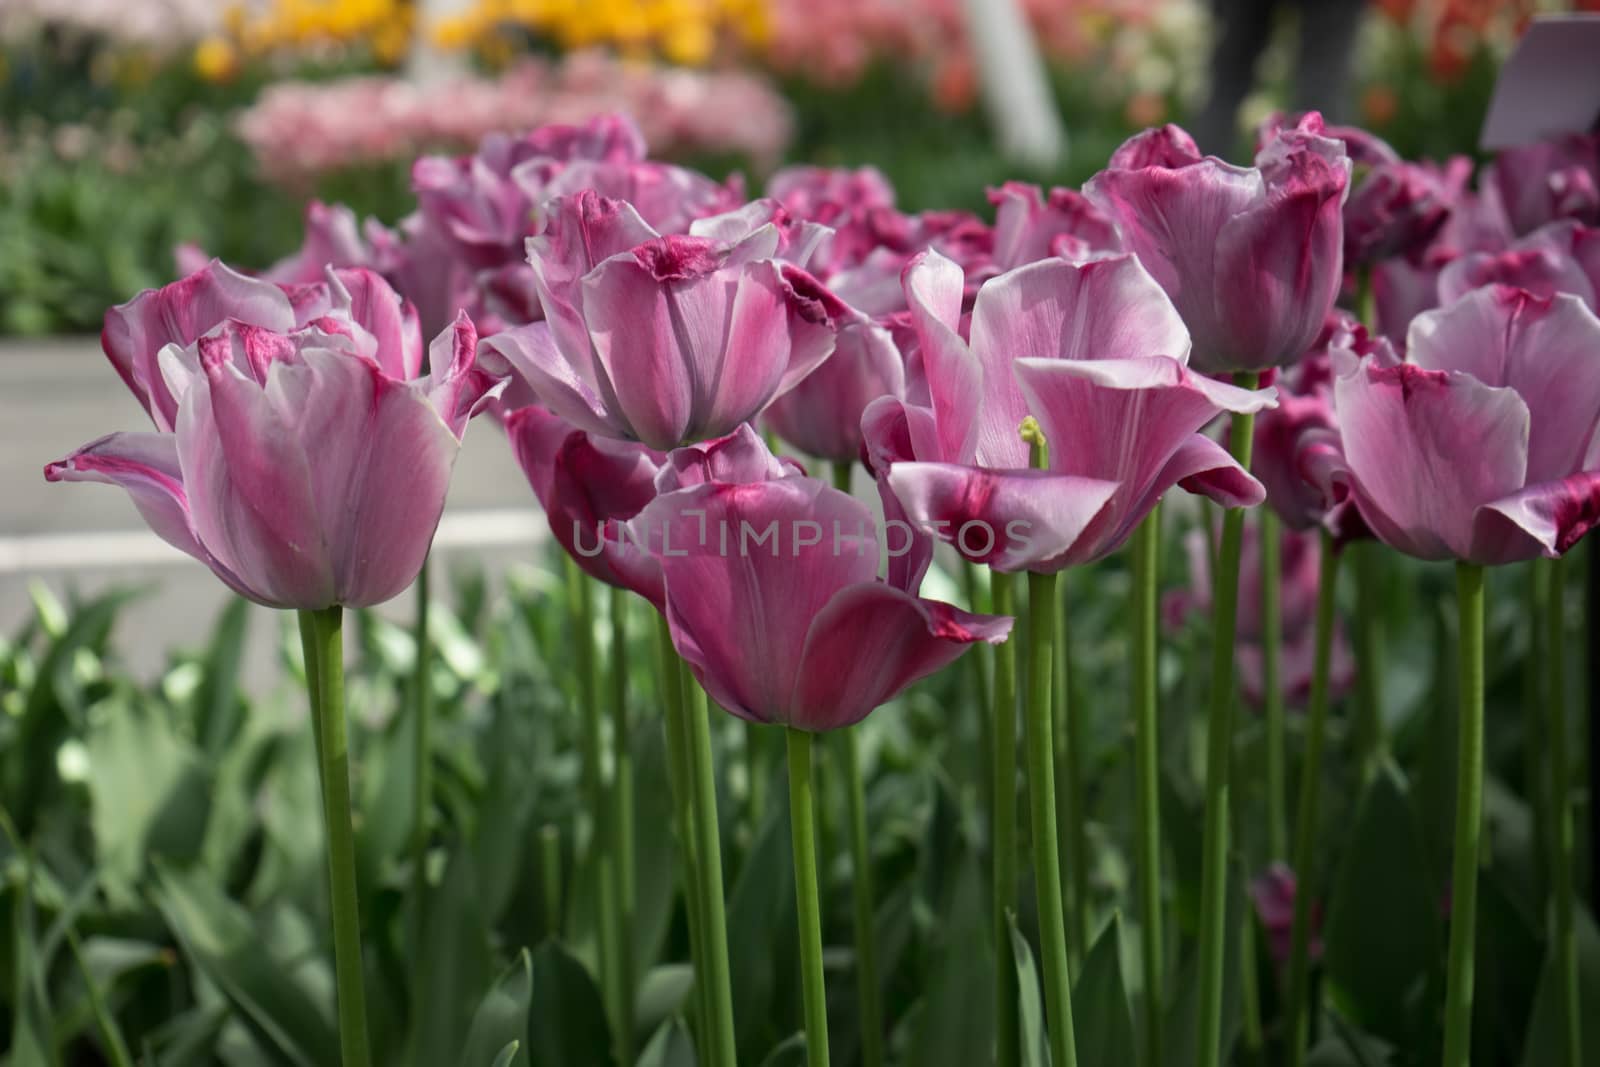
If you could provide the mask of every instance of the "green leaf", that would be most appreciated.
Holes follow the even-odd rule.
[[[495,972],[486,917],[479,903],[475,874],[469,853],[460,849],[452,855],[441,883],[428,891],[427,924],[419,972],[426,983],[421,993],[421,1010],[414,1016],[412,1039],[415,1061],[420,1064],[451,1063],[464,1044],[481,992],[493,979]]]
[[[1176,992],[1168,1009],[1164,1031],[1164,1067],[1191,1067],[1197,1060],[1195,1040],[1198,1028],[1198,953],[1193,953],[1184,962],[1170,988]],[[1238,936],[1224,936],[1224,948],[1222,1002],[1222,1062],[1228,1062],[1229,1053],[1242,1025],[1239,952],[1241,940]],[[1229,883],[1224,931],[1237,931],[1246,913],[1245,897],[1238,879],[1237,865],[1229,863],[1228,868]]]
[[[1330,991],[1352,1023],[1403,1048],[1416,1047],[1432,1024],[1417,1009],[1430,973],[1443,956],[1441,908],[1425,859],[1422,833],[1407,784],[1396,767],[1381,768],[1368,785],[1360,801],[1332,895],[1323,940],[1326,946],[1324,961]]]
[[[511,1067],[520,1048],[520,1041],[513,1040],[503,1047],[493,1061],[491,1067]]]
[[[691,1036],[680,1020],[668,1019],[656,1030],[639,1057],[636,1067],[698,1067],[697,1055]]]
[[[801,1032],[792,1035],[776,1045],[761,1062],[761,1067],[805,1067],[808,1061],[805,1033]]]
[[[476,1067],[489,1059],[491,1050],[500,1049],[498,1062],[509,1063],[527,1032],[533,988],[531,955],[524,949],[481,1002],[472,1021],[460,1061],[461,1067]]]
[[[556,941],[545,941],[532,956],[533,995],[528,1031],[531,1067],[567,1067],[578,1064],[588,1067],[604,1067],[614,1062],[610,1032],[599,992],[589,973],[578,960]]]
[[[235,596],[224,608],[215,624],[212,637],[203,661],[204,671],[201,685],[194,697],[196,734],[204,751],[213,759],[218,758],[237,735],[244,707],[238,691],[243,654],[249,632],[250,601]]]
[[[969,1067],[991,1057],[994,1038],[993,997],[994,954],[989,933],[989,917],[983,875],[969,853],[961,864],[940,924],[946,939],[929,972],[923,978],[924,1000],[913,1042],[914,1054],[908,1062],[924,1067]]]
[[[752,1061],[798,1024],[793,1003],[779,998],[779,976],[798,973],[793,863],[790,845],[787,790],[774,790],[765,822],[741,870],[730,897],[727,915],[729,955],[737,1045],[741,1061]]]
[[[1015,913],[1007,909],[1007,920],[1018,985],[1019,1032],[1023,1067],[1049,1067],[1050,1061],[1048,1034],[1046,1029],[1039,974],[1030,945],[1017,926]]]
[[[649,970],[640,983],[636,1000],[635,1016],[639,1029],[648,1030],[680,1013],[693,987],[694,977],[692,965],[672,963],[657,965]]]
[[[1600,1003],[1600,931],[1586,908],[1579,902],[1575,902],[1575,922],[1579,962],[1579,998],[1582,1027],[1583,1067],[1600,1066],[1600,1012],[1595,1009]],[[1524,1067],[1563,1063],[1564,1051],[1561,1005],[1562,991],[1558,977],[1555,953],[1547,952],[1529,1022],[1526,1045],[1521,1062]]]
[[[1113,915],[1094,943],[1084,963],[1073,993],[1073,1011],[1079,1060],[1087,1064],[1132,1064],[1138,1059],[1132,1016],[1121,967],[1121,916]]]
[[[339,1061],[339,1047],[334,1027],[325,1009],[304,986],[294,980],[288,963],[272,958],[271,943],[248,913],[224,896],[217,886],[196,876],[178,873],[158,864],[158,885],[153,894],[160,910],[193,963],[218,986],[250,1029],[268,1046],[297,1067],[319,1067]]]

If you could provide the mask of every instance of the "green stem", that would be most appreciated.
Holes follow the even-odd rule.
[[[1074,975],[1089,949],[1091,918],[1089,882],[1088,805],[1084,756],[1086,749],[1085,728],[1081,706],[1073,699],[1070,619],[1065,605],[1069,594],[1064,578],[1057,578],[1058,593],[1053,606],[1056,630],[1052,651],[1054,671],[1052,690],[1053,726],[1055,737],[1051,738],[1055,761],[1064,785],[1064,797],[1057,810],[1058,820],[1067,819],[1058,843],[1064,855],[1064,865],[1070,879],[1066,913],[1069,965]]]
[[[313,613],[301,610],[297,615],[303,653],[305,675],[309,698],[311,726],[319,790],[325,790],[323,750],[323,716],[318,691],[321,684],[321,673],[318,660],[318,640]]]
[[[609,587],[609,610],[611,626],[611,661],[610,665],[613,774],[611,795],[612,843],[616,855],[618,926],[617,960],[620,1013],[617,1022],[624,1063],[631,1063],[633,1058],[635,976],[632,943],[637,895],[635,862],[634,779],[629,698],[628,612],[632,594],[616,586]]]
[[[1008,912],[1015,907],[1017,894],[1016,821],[1016,649],[1009,640],[994,647],[995,657],[993,681],[993,800],[992,804],[993,928],[995,955],[995,1018],[998,1067],[1016,1067],[1020,1062],[1020,1050],[1017,978],[1010,943]],[[992,571],[991,595],[994,614],[1006,616],[1014,615],[1015,576]]]
[[[863,1067],[881,1067],[883,1060],[883,1017],[875,940],[875,896],[868,834],[864,778],[860,762],[858,737],[856,728],[846,728],[841,733],[848,798],[852,863],[857,972]]]
[[[696,859],[699,866],[699,883],[704,906],[702,938],[705,954],[710,1032],[706,1036],[706,1044],[712,1055],[708,1057],[716,1067],[736,1067],[735,1037],[728,952],[720,837],[707,697],[703,689],[691,679],[686,679],[686,726],[687,754],[696,835]]]
[[[1261,604],[1261,630],[1263,638],[1263,681],[1265,692],[1266,761],[1269,860],[1286,860],[1288,853],[1286,764],[1285,759],[1285,698],[1281,677],[1282,603],[1281,599],[1282,577],[1281,542],[1278,519],[1269,507],[1260,512]]]
[[[539,831],[540,866],[546,936],[559,939],[562,929],[562,883],[563,879],[560,828],[554,824],[544,824]]]
[[[414,633],[415,661],[412,681],[413,717],[413,800],[411,845],[413,913],[412,943],[415,948],[412,964],[413,1011],[420,1017],[421,998],[424,994],[423,954],[420,950],[426,932],[428,819],[432,795],[431,762],[432,695],[431,676],[431,648],[429,637],[430,566],[426,558],[415,583],[416,607]]]
[[[695,979],[693,988],[695,1032],[702,1049],[707,1047],[711,1018],[707,959],[704,938],[704,902],[700,882],[696,847],[697,837],[688,754],[688,733],[684,708],[686,681],[681,661],[671,641],[669,625],[664,615],[657,615],[657,646],[669,788],[672,798],[680,848],[680,868],[684,881],[685,912]]]
[[[1163,1023],[1163,923],[1161,903],[1161,841],[1160,836],[1157,648],[1158,586],[1160,515],[1158,506],[1138,527],[1132,539],[1133,603],[1134,632],[1132,658],[1135,725],[1137,855],[1139,865],[1141,929],[1145,995],[1145,1064],[1149,1067],[1160,1067]]]
[[[818,890],[811,773],[812,737],[804,731],[788,728],[787,745],[791,826],[795,879],[807,1055],[808,1067],[827,1067],[829,1060],[825,983],[823,969],[820,906]]]
[[[1377,765],[1383,746],[1383,737],[1380,681],[1382,673],[1382,579],[1378,568],[1381,546],[1374,544],[1359,544],[1350,549],[1355,572],[1357,597],[1355,625],[1354,629],[1357,691],[1355,732],[1358,763],[1365,777],[1369,777]]]
[[[1211,686],[1208,714],[1205,817],[1204,822],[1199,956],[1198,1067],[1218,1067],[1221,1053],[1222,1003],[1228,872],[1228,844],[1231,801],[1230,780],[1234,699],[1234,649],[1238,600],[1238,586],[1244,514],[1241,508],[1225,511],[1215,573]],[[1254,426],[1254,414],[1235,413],[1229,438],[1234,456],[1242,467],[1249,468]],[[1258,375],[1250,371],[1236,376],[1241,387],[1255,388]]]
[[[1053,731],[1051,694],[1057,577],[1053,574],[1029,573],[1028,685],[1024,719],[1036,888],[1047,1020],[1053,1064],[1057,1067],[1075,1067],[1076,1059],[1056,818],[1056,802],[1051,740]]]
[[[1287,1034],[1289,1067],[1303,1067],[1307,1053],[1311,1019],[1309,951],[1311,917],[1316,881],[1316,833],[1329,702],[1331,652],[1335,619],[1336,590],[1339,560],[1331,537],[1325,530],[1321,535],[1318,597],[1315,622],[1313,674],[1306,728],[1306,747],[1301,775],[1292,867],[1297,882],[1291,930],[1286,1010],[1289,1014]]]
[[[369,1067],[371,1061],[367,1026],[357,882],[353,838],[344,693],[341,607],[335,606],[320,611],[301,611],[301,630],[311,638],[305,649],[307,665],[316,664],[317,683],[309,688],[315,720],[320,723],[324,821],[329,865],[330,907],[333,929],[338,1019],[343,1067]]]
[[[744,724],[744,744],[743,749],[747,787],[748,840],[753,843],[759,836],[766,811],[767,777],[765,772],[762,748],[763,727],[759,724],[746,720]]]
[[[101,1037],[105,1053],[112,1067],[134,1067],[134,1059],[115,1017],[109,1010],[99,983],[94,976],[83,954],[80,941],[74,929],[69,925],[66,930],[66,938],[72,955],[85,985],[91,1013]],[[32,892],[31,887],[25,887],[24,892]]]
[[[1457,563],[1457,589],[1459,621],[1459,739],[1452,900],[1445,1014],[1444,1067],[1468,1067],[1470,1060],[1477,890],[1484,762],[1484,571],[1480,565]]]
[[[603,775],[602,740],[602,711],[599,700],[594,626],[595,620],[592,582],[569,557],[564,560],[569,613],[572,619],[574,668],[580,716],[580,743],[582,785],[592,825],[587,844],[596,863],[598,890],[596,903],[599,938],[600,976],[608,1018],[619,1021],[623,1015],[619,960],[620,938],[616,859],[609,829],[609,799]]]
[[[1562,559],[1548,561],[1548,587],[1546,591],[1547,630],[1544,644],[1548,677],[1549,805],[1553,834],[1550,851],[1550,874],[1554,903],[1554,937],[1562,994],[1565,1067],[1578,1067],[1582,1062],[1582,1011],[1580,1003],[1579,965],[1574,917],[1573,857],[1574,845],[1574,824],[1569,792],[1568,733],[1566,715],[1564,585]]]

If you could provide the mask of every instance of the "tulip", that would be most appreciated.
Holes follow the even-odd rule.
[[[1489,565],[1563,553],[1591,526],[1600,506],[1600,470],[1589,445],[1600,417],[1600,361],[1592,358],[1600,341],[1600,320],[1573,295],[1540,298],[1522,290],[1496,286],[1474,291],[1447,308],[1419,316],[1411,325],[1406,364],[1385,367],[1372,356],[1335,382],[1335,409],[1342,428],[1350,489],[1363,518],[1381,540],[1408,555]]]
[[[209,566],[231,589],[264,605],[315,611],[335,605],[367,607],[390,599],[413,581],[428,551],[466,422],[491,392],[492,380],[474,365],[476,333],[464,317],[430,347],[431,374],[416,379],[415,318],[381,280],[368,272],[334,272],[312,301],[332,300],[326,314],[298,327],[288,297],[270,283],[249,281],[218,266],[175,285],[143,294],[108,322],[108,351],[134,359],[124,377],[148,399],[159,433],[114,433],[45,468],[51,481],[100,481],[124,487],[156,534]],[[163,341],[158,379],[152,379],[156,340]],[[241,316],[285,324],[281,330]],[[185,345],[181,338],[204,328]]]
[[[1483,670],[1484,566],[1535,558],[1559,559],[1600,517],[1600,461],[1593,446],[1600,413],[1600,319],[1574,295],[1537,296],[1524,290],[1492,285],[1472,292],[1447,307],[1418,317],[1410,327],[1406,363],[1385,367],[1369,356],[1335,382],[1335,406],[1344,439],[1348,483],[1362,515],[1377,537],[1402,552],[1425,559],[1456,559],[1460,643],[1461,693],[1451,936],[1445,1007],[1445,1064],[1459,1067],[1469,1060],[1483,760]],[[1561,827],[1553,854],[1556,927],[1567,1034],[1579,1026],[1570,862],[1571,839],[1564,744],[1566,732],[1559,627],[1553,627],[1550,641],[1552,790]],[[1551,606],[1559,608],[1559,576],[1552,584]]]
[[[1250,882],[1249,891],[1258,918],[1268,937],[1268,950],[1275,964],[1282,969],[1289,960],[1291,936],[1297,893],[1297,880],[1294,872],[1284,863],[1274,863]],[[1314,937],[1309,949],[1310,957],[1316,959],[1321,957],[1323,948],[1320,937]],[[1321,922],[1320,904],[1313,908],[1313,926],[1320,928]]]
[[[1310,347],[1342,283],[1342,212],[1351,165],[1341,142],[1323,136],[1320,118],[1313,115],[1279,135],[1258,154],[1254,168],[1240,168],[1200,154],[1188,135],[1173,125],[1147,131],[1127,141],[1112,157],[1110,167],[1088,182],[1084,192],[1117,222],[1124,241],[1171,297],[1195,342],[1194,367],[1207,374],[1259,370],[1295,361]]]
[[[1600,134],[1577,134],[1502,150],[1486,171],[1483,184],[1486,193],[1496,201],[1513,234],[1527,234],[1552,221],[1569,218],[1591,225],[1600,225]]]
[[[1270,393],[1253,393],[1204,378],[1187,368],[1188,336],[1172,304],[1134,257],[1122,255],[1084,264],[1050,259],[1001,275],[981,287],[972,316],[970,345],[959,335],[961,271],[936,252],[915,258],[904,280],[933,403],[927,409],[886,397],[869,405],[863,423],[875,469],[888,468],[888,488],[916,526],[955,544],[965,557],[1003,571],[1053,571],[1103,558],[1121,545],[1169,487],[1180,484],[1232,506],[1260,503],[1264,490],[1221,447],[1198,431],[1223,411],[1254,412],[1271,403]],[[1032,470],[1017,427],[1031,411],[1038,419],[1050,444],[1048,469]]]
[[[1588,227],[1569,219],[1546,224],[1500,252],[1471,252],[1456,259],[1443,268],[1438,280],[1439,300],[1448,305],[1475,289],[1490,284],[1510,285],[1543,297],[1566,292],[1579,298],[1592,310],[1600,309],[1600,228]]]
[[[989,199],[996,209],[993,259],[1000,272],[1053,256],[1076,260],[1086,259],[1095,254],[1114,253],[1123,249],[1113,221],[1083,194],[1064,188],[1051,188],[1046,196],[1037,186],[1013,181],[989,191]]]
[[[732,246],[698,236],[657,236],[628,204],[585,193],[552,202],[545,231],[528,245],[547,321],[513,329],[487,340],[485,347],[515,367],[543,405],[582,429],[667,450],[686,442],[722,436],[758,414],[777,396],[799,382],[831,352],[833,334],[808,274],[772,260],[779,234],[768,224]]]
[[[1393,161],[1376,165],[1359,180],[1344,208],[1345,263],[1352,268],[1400,255],[1410,255],[1426,247],[1446,222],[1463,195],[1472,171],[1472,162],[1464,156],[1454,156],[1445,163]]]
[[[902,397],[905,391],[905,363],[888,330],[834,298],[831,321],[836,323],[833,353],[793,388],[775,400],[766,412],[766,422],[778,436],[804,453],[835,463],[852,463],[860,454],[863,442],[861,430],[862,415],[868,405],[880,397]]]

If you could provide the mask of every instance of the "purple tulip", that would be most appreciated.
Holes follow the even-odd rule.
[[[771,259],[780,235],[770,223],[732,246],[701,236],[657,236],[628,204],[586,192],[551,203],[546,230],[528,245],[547,321],[504,332],[486,341],[486,348],[508,360],[544,405],[579,428],[668,450],[686,442],[722,436],[753,417],[822,362],[832,349],[834,327],[809,275]]]
[[[1346,266],[1368,265],[1390,257],[1420,253],[1438,233],[1462,198],[1473,168],[1470,159],[1457,155],[1444,163],[1395,161],[1374,166],[1357,183],[1344,208]]]
[[[640,444],[591,435],[534,404],[508,412],[503,421],[515,455],[546,514],[552,534],[582,570],[602,582],[635,592],[660,609],[664,595],[659,565],[650,555],[628,541],[623,526],[656,497],[655,480],[664,456]]]
[[[904,279],[932,403],[926,408],[887,398],[873,402],[863,419],[870,463],[915,527],[955,544],[965,557],[1004,571],[1052,571],[1104,557],[1120,545],[1169,488],[1177,483],[1232,506],[1259,504],[1265,490],[1215,442],[1198,431],[1223,411],[1257,411],[1273,402],[1271,392],[1253,393],[1194,374],[1187,366],[1188,336],[1171,302],[1134,258],[1126,254],[1078,265],[1052,258],[1001,275],[980,288],[972,315],[970,344],[959,334],[962,272],[947,259],[929,252],[914,260]],[[1049,442],[1049,469],[1030,470],[1029,446],[1018,435],[1019,424],[1032,413]]]
[[[1335,359],[1351,361],[1365,355],[1377,355],[1385,365],[1398,362],[1386,339],[1370,337],[1358,320],[1342,311],[1330,313],[1321,336],[1304,359],[1274,377],[1279,406],[1262,412],[1256,420],[1251,469],[1266,489],[1266,503],[1290,529],[1326,528],[1341,542],[1367,534],[1338,474],[1344,467],[1342,448],[1334,415],[1332,389]]]
[[[1096,254],[1122,252],[1122,243],[1113,221],[1083,194],[1064,188],[1052,188],[1046,195],[1038,186],[1012,181],[989,191],[989,199],[996,209],[993,257],[997,273],[1053,256],[1082,261]]]
[[[841,303],[832,320],[837,323],[832,354],[793,388],[776,399],[765,413],[766,423],[783,440],[808,455],[836,463],[854,462],[862,449],[861,416],[869,404],[881,396],[902,397],[905,391],[905,363],[889,332],[867,317]]]
[[[1264,873],[1252,880],[1249,890],[1258,917],[1267,935],[1268,950],[1275,964],[1281,968],[1287,964],[1291,948],[1293,917],[1298,882],[1293,871],[1284,863],[1273,863]],[[1314,901],[1311,911],[1310,943],[1307,947],[1309,958],[1315,960],[1321,958],[1323,947],[1319,933],[1322,918],[1320,902]]]
[[[1578,298],[1564,294],[1544,299],[1522,290],[1496,286],[1477,290],[1446,308],[1421,315],[1411,324],[1406,363],[1388,367],[1370,355],[1335,382],[1334,396],[1348,470],[1344,475],[1365,521],[1377,537],[1398,550],[1425,559],[1456,559],[1482,565],[1564,554],[1600,517],[1600,465],[1595,434],[1600,415],[1600,320]]]
[[[1490,284],[1512,285],[1543,297],[1565,292],[1578,297],[1592,310],[1600,310],[1600,228],[1587,227],[1568,219],[1547,224],[1500,252],[1474,252],[1456,259],[1443,268],[1438,281],[1440,301],[1449,305],[1472,290]]]
[[[236,592],[264,605],[313,610],[335,605],[370,606],[393,597],[414,580],[430,547],[465,424],[491,393],[492,379],[475,366],[476,333],[465,316],[432,343],[428,377],[414,377],[420,355],[409,350],[416,318],[403,314],[400,299],[370,272],[338,272],[323,286],[316,317],[304,325],[264,294],[277,287],[241,278],[218,266],[183,283],[139,297],[126,338],[140,354],[155,340],[172,340],[159,354],[159,388],[147,389],[160,433],[114,433],[45,468],[50,481],[100,481],[124,487],[156,534],[206,564]],[[157,373],[157,359],[141,355],[137,373]],[[276,317],[280,329],[241,316]]]
[[[1127,142],[1112,156],[1111,166],[1088,182],[1084,192],[1116,220],[1125,242],[1173,301],[1194,339],[1194,367],[1208,375],[1263,369],[1296,361],[1310,347],[1339,291],[1342,280],[1343,207],[1351,169],[1342,142],[1321,135],[1321,119],[1312,114],[1293,129],[1283,131],[1257,155],[1255,168],[1240,168],[1201,154],[1186,133],[1174,126],[1146,131]]]
[[[1557,219],[1572,219],[1592,225],[1600,225],[1600,134],[1573,134],[1564,137],[1503,150],[1485,172],[1484,189],[1497,201],[1512,232],[1521,236]]]
[[[976,641],[1001,642],[1012,628],[1010,618],[973,615],[878,579],[880,551],[870,510],[859,501],[816,480],[790,473],[770,457],[751,454],[761,443],[753,433],[735,445],[740,455],[724,459],[721,473],[756,478],[749,482],[699,481],[716,462],[698,454],[681,460],[676,452],[667,459],[681,486],[664,492],[632,522],[636,540],[651,545],[665,577],[666,615],[675,647],[713,700],[744,719],[816,732],[851,726],[915,681],[944,668]]]

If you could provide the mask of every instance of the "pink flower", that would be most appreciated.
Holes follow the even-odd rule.
[[[1410,327],[1406,363],[1389,367],[1370,356],[1334,383],[1335,411],[1342,432],[1348,484],[1363,518],[1377,537],[1398,550],[1425,559],[1456,559],[1484,565],[1562,554],[1600,517],[1600,458],[1595,434],[1600,414],[1600,321],[1578,298],[1564,294],[1544,299],[1522,290],[1495,286],[1476,290],[1446,308],[1419,316]]]
[[[1257,915],[1268,938],[1268,948],[1274,962],[1280,967],[1286,966],[1290,954],[1297,883],[1295,875],[1285,864],[1275,863],[1251,882],[1250,893]],[[1322,919],[1320,902],[1313,902],[1307,950],[1309,959],[1320,959],[1323,948],[1319,933]]]
[[[833,352],[796,386],[776,399],[765,413],[766,422],[778,436],[807,455],[837,463],[850,463],[860,456],[862,445],[861,420],[868,405],[880,397],[902,397],[905,390],[905,364],[888,331],[858,312],[841,305]]]
[[[1526,234],[1556,219],[1572,219],[1592,225],[1600,225],[1600,134],[1574,134],[1559,138],[1503,150],[1485,172],[1484,189],[1496,198],[1514,234]]]
[[[1194,339],[1194,367],[1207,374],[1264,369],[1298,360],[1312,344],[1342,285],[1343,207],[1351,169],[1342,142],[1323,136],[1320,118],[1313,113],[1292,130],[1284,130],[1257,155],[1256,168],[1240,168],[1200,154],[1187,134],[1173,126],[1149,130],[1129,140],[1113,155],[1110,166],[1090,181],[1084,192],[1117,221],[1126,247],[1135,254],[1172,299]]]
[[[954,543],[965,556],[1004,571],[1051,571],[1101,558],[1119,546],[1170,486],[1179,484],[1234,506],[1260,503],[1263,488],[1216,443],[1198,432],[1222,411],[1257,411],[1273,402],[1271,393],[1253,393],[1194,374],[1187,366],[1188,336],[1171,302],[1134,258],[1125,254],[1079,265],[1052,258],[1006,273],[982,285],[972,313],[970,345],[959,333],[962,274],[947,258],[928,252],[914,259],[904,279],[931,402],[925,407],[886,398],[869,405],[863,424],[871,465],[915,527]],[[1030,469],[1029,446],[1019,437],[1018,426],[1031,413],[1041,425],[1049,445],[1049,469]]]
[[[753,417],[817,366],[831,352],[834,328],[804,272],[772,260],[780,235],[770,223],[732,245],[693,235],[658,236],[628,204],[584,192],[550,204],[546,230],[527,244],[547,322],[512,329],[485,341],[488,349],[510,362],[545,406],[580,428],[666,450],[687,442],[722,436]]]
[[[147,387],[159,433],[114,433],[45,468],[49,481],[102,481],[123,487],[157,535],[208,565],[229,587],[260,604],[297,609],[377,605],[412,583],[428,552],[466,423],[492,391],[492,379],[475,366],[476,331],[464,317],[431,345],[429,375],[416,378],[420,354],[408,349],[416,318],[402,318],[400,299],[369,272],[339,273],[306,297],[318,313],[305,322],[266,298],[271,283],[251,282],[216,265],[208,273],[139,297],[127,318],[139,352],[159,334],[174,338],[159,355],[135,364],[139,374],[159,371],[160,385],[136,377],[129,382]],[[249,321],[236,312],[275,319],[281,326]]]
[[[1421,251],[1437,234],[1461,200],[1473,169],[1470,159],[1459,155],[1442,164],[1398,161],[1381,163],[1371,168],[1356,185],[1344,209],[1346,266],[1354,267],[1401,255],[1412,255]]]
[[[679,472],[674,483],[664,471],[660,495],[632,522],[636,542],[649,544],[664,574],[667,618],[676,649],[714,700],[741,718],[817,732],[851,726],[912,683],[945,667],[976,641],[999,643],[1011,631],[1010,618],[972,615],[876,578],[881,557],[870,509],[850,496],[784,468],[750,435],[737,444],[738,455],[720,462],[699,452],[668,456],[668,469]],[[704,480],[708,475],[741,478],[740,482]]]
[[[1439,296],[1443,303],[1452,303],[1471,290],[1489,284],[1514,285],[1544,298],[1564,291],[1580,298],[1592,310],[1600,309],[1600,228],[1588,227],[1569,219],[1544,225],[1501,252],[1473,252],[1454,260],[1439,273]]]
[[[993,260],[999,272],[1054,256],[1075,260],[1087,259],[1093,254],[1121,252],[1122,244],[1114,222],[1083,194],[1064,188],[1053,188],[1046,194],[1034,185],[1012,181],[989,191],[989,200],[996,208]]]

